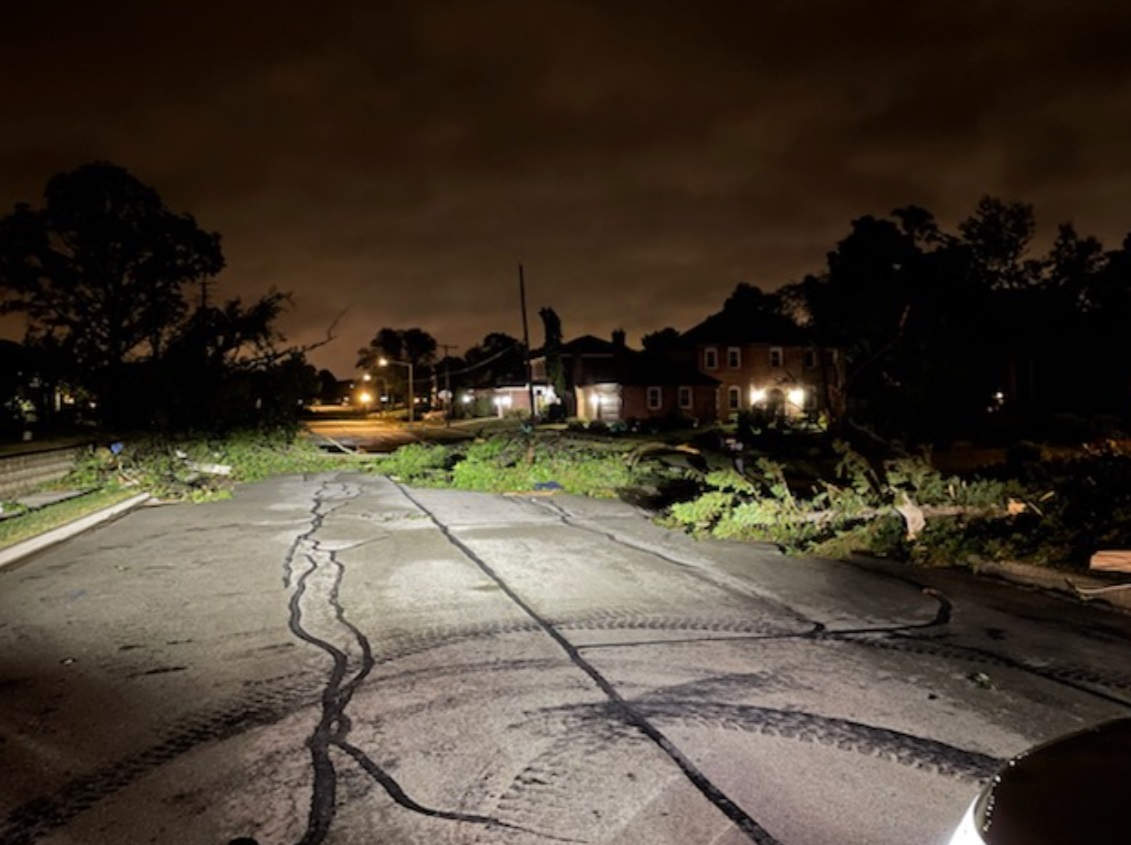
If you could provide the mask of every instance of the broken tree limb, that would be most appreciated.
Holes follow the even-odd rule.
[[[896,511],[903,517],[906,527],[906,532],[908,540],[914,540],[926,525],[926,519],[923,509],[914,503],[907,494],[903,492],[901,501],[895,505]]]
[[[1083,587],[1077,584],[1070,579],[1064,578],[1067,584],[1077,596],[1083,599],[1087,599],[1106,594],[1118,592],[1126,590],[1131,590],[1131,583],[1110,585],[1101,587]]]
[[[780,514],[775,521],[782,522],[803,522],[818,523],[831,522],[840,519],[867,521],[891,515],[894,510],[902,516],[901,505],[881,507],[870,507],[851,512],[831,508],[823,510]],[[1010,509],[1003,507],[948,505],[933,506],[929,505],[919,506],[912,503],[912,505],[925,521],[932,518],[966,516],[975,516],[983,518],[1008,518],[1016,514]]]
[[[1093,554],[1089,563],[1089,569],[1103,571],[1126,572],[1131,573],[1131,550],[1100,550]]]

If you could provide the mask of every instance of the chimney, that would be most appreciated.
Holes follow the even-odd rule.
[[[617,329],[612,332],[612,341],[614,345],[621,348],[625,347],[625,341],[626,335],[624,329]]]

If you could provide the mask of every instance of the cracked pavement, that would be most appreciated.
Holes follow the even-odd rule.
[[[1044,594],[975,579],[965,573],[785,558],[770,548],[696,541],[662,529],[621,502],[406,489],[386,479],[347,473],[277,479],[240,488],[231,502],[144,508],[0,573],[0,843],[228,843],[246,836],[263,845],[334,843],[780,843],[786,845],[943,843],[973,795],[1003,760],[1036,742],[1131,710],[1131,618]]]

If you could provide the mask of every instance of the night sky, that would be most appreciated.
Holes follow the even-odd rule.
[[[684,330],[716,309],[739,281],[774,288],[816,270],[855,217],[915,202],[951,227],[985,194],[1033,202],[1044,233],[1065,219],[1114,248],[1131,226],[1131,5],[1104,0],[944,3],[687,0],[308,2],[44,0],[4,4],[0,28],[0,213],[22,199],[38,206],[48,177],[93,160],[112,160],[157,189],[171,208],[222,234],[228,268],[219,276],[219,295],[257,296],[272,286],[295,293],[295,307],[282,323],[290,342],[312,343],[345,308],[336,342],[311,354],[315,364],[349,376],[358,349],[381,327],[421,327],[460,352],[492,330],[521,336],[516,264],[525,264],[533,343],[541,343],[540,306],[556,308],[567,337],[626,328],[630,342],[668,324]]]

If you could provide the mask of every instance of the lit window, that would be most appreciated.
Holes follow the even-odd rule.
[[[741,352],[739,347],[728,347],[727,352],[727,366],[731,369],[738,369],[741,365]]]
[[[737,410],[740,408],[741,394],[740,388],[736,386],[730,386],[728,389],[728,410]]]
[[[716,370],[718,367],[718,354],[717,349],[713,347],[709,347],[704,350],[704,365],[706,370]]]
[[[680,409],[688,409],[692,408],[693,402],[692,388],[685,386],[680,386],[678,392],[678,398]]]
[[[771,347],[769,351],[769,363],[771,367],[781,367],[783,364],[783,351],[782,347]]]
[[[658,387],[647,387],[647,406],[649,410],[659,410],[662,406],[662,388]]]

